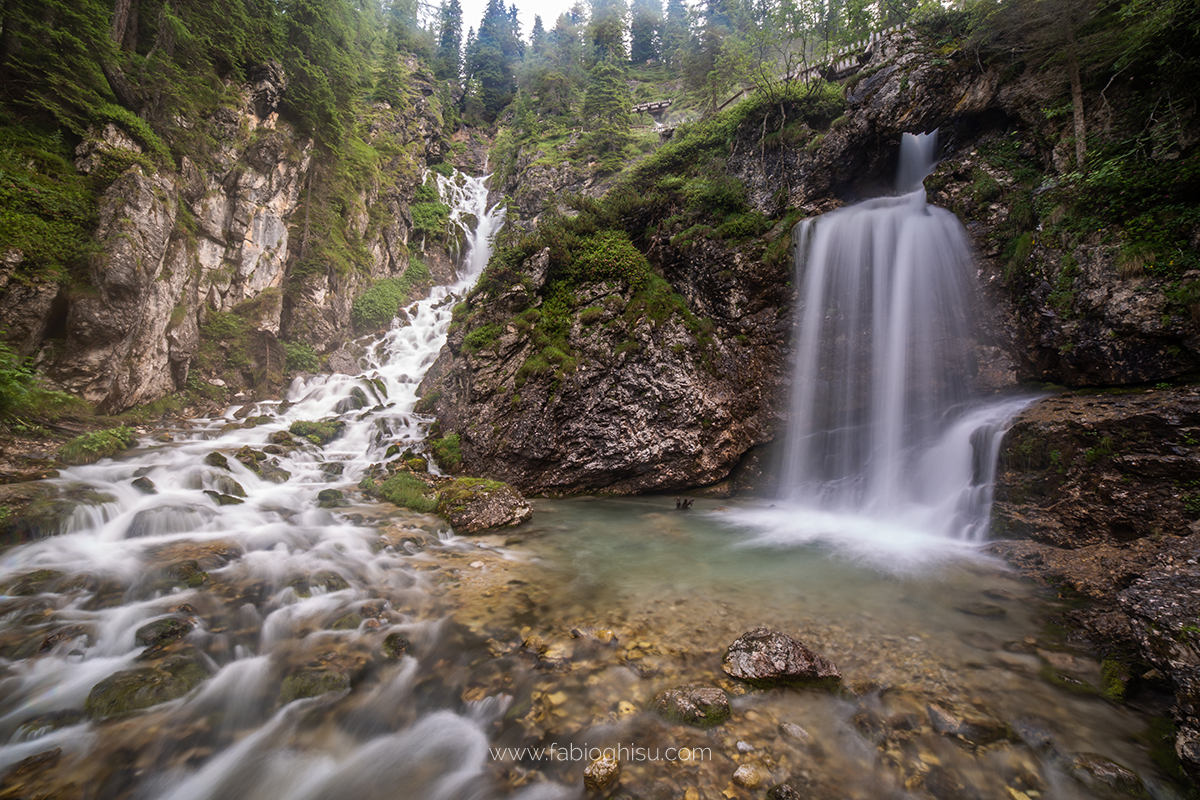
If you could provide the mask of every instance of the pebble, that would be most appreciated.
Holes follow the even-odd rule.
[[[470,568],[483,568],[486,562],[477,560],[470,563]]]
[[[732,779],[734,783],[745,788],[752,789],[757,788],[768,778],[767,771],[761,765],[752,763],[741,765],[735,772]]]
[[[793,740],[804,743],[811,741],[812,737],[810,733],[799,725],[789,722],[782,722],[779,727],[782,734],[786,737]]]
[[[595,791],[603,791],[615,783],[619,776],[620,766],[618,761],[612,755],[603,755],[590,763],[584,770],[584,784],[586,788]]]
[[[741,753],[747,753],[751,752],[755,750],[754,746],[744,741],[738,741],[736,744],[736,749]]]

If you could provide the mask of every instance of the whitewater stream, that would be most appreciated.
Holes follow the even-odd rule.
[[[479,276],[504,216],[487,205],[485,180],[458,176],[438,182],[468,243],[456,285],[435,289],[363,355],[361,376],[323,375],[296,381],[283,403],[259,403],[149,438],[122,458],[64,470],[53,482],[80,501],[59,534],[0,553],[0,798],[169,798],[173,800],[552,798],[584,796],[583,770],[596,748],[624,749],[619,783],[608,794],[638,798],[757,798],[784,781],[797,793],[786,798],[1084,798],[1109,796],[1129,771],[1156,799],[1176,796],[1148,756],[1145,734],[1156,697],[1137,710],[1102,698],[1101,664],[1067,645],[1049,620],[1055,602],[979,551],[998,436],[1022,399],[983,403],[951,397],[935,429],[913,423],[868,444],[856,439],[818,446],[802,424],[794,447],[825,454],[818,470],[809,454],[792,458],[794,490],[774,502],[700,500],[686,512],[664,497],[535,500],[532,523],[470,539],[456,536],[442,520],[370,501],[324,509],[316,496],[327,488],[352,492],[368,467],[410,447],[419,452],[429,419],[413,412],[417,385],[443,345],[453,306]],[[798,637],[840,665],[845,689],[751,691],[722,674],[719,659],[733,638],[762,623]],[[690,682],[721,686],[732,698],[732,719],[708,731],[664,721],[648,709],[658,691]],[[284,445],[292,422],[336,419],[346,425],[328,444]],[[909,478],[899,485],[880,477],[880,457]],[[732,776],[748,764],[759,778],[753,785]],[[801,417],[822,404],[816,397],[799,401]],[[925,207],[907,195],[880,203]]]

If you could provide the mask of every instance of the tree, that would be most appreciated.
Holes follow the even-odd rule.
[[[486,121],[493,122],[512,99],[516,91],[516,66],[523,52],[523,44],[518,36],[515,5],[508,11],[500,0],[489,0],[477,35],[468,45],[466,58],[469,87],[479,104],[481,114]]]
[[[668,0],[667,12],[660,37],[660,52],[663,60],[673,67],[679,67],[682,61],[683,49],[689,41],[689,16],[687,7],[683,0]]]
[[[591,0],[591,14],[586,34],[591,47],[590,59],[594,63],[605,60],[624,61],[626,57],[625,40],[626,28],[625,19],[628,9],[625,0]]]
[[[462,10],[459,0],[444,0],[439,10],[438,33],[438,46],[435,73],[437,78],[458,83],[461,74],[462,24]]]
[[[633,0],[631,9],[630,38],[630,60],[634,63],[642,63],[652,59],[658,59],[660,55],[660,39],[659,32],[663,23],[661,0]]]
[[[607,169],[620,168],[622,150],[627,142],[631,121],[631,96],[624,67],[614,59],[606,58],[597,62],[592,68],[584,102],[584,117],[589,126],[589,149],[601,158],[603,166]]]

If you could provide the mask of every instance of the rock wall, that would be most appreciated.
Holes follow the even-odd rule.
[[[352,299],[376,279],[403,275],[420,243],[411,241],[412,219],[407,210],[426,164],[443,161],[449,144],[430,75],[410,58],[412,105],[398,109],[381,103],[369,109],[368,143],[385,145],[397,155],[382,168],[380,184],[362,191],[358,208],[344,224],[367,255],[364,268],[346,270],[326,263],[300,265],[305,224],[303,204],[328,176],[311,141],[299,136],[274,110],[286,89],[286,78],[276,64],[252,71],[239,108],[217,108],[208,119],[191,121],[208,132],[214,148],[182,157],[177,170],[150,171],[136,163],[110,184],[99,201],[99,219],[87,279],[69,287],[16,281],[20,263],[0,265],[0,310],[9,337],[22,354],[31,355],[54,382],[93,403],[101,412],[116,412],[185,388],[201,344],[200,329],[209,314],[241,309],[256,335],[275,348],[279,339],[307,343],[319,353],[336,349],[351,333]],[[111,124],[79,146],[77,166],[83,172],[99,169],[113,152],[140,153],[139,145]],[[446,278],[452,270],[450,255],[438,246],[423,255],[435,278]],[[205,376],[237,388],[244,378],[218,372]]]

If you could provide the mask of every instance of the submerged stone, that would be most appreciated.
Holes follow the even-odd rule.
[[[604,754],[591,762],[584,770],[584,786],[591,791],[602,791],[613,785],[618,779],[620,771],[619,761],[611,754]]]
[[[245,503],[243,499],[226,494],[221,493],[210,490],[206,490],[203,492],[215,501],[219,506],[234,505]]]
[[[727,674],[760,688],[783,686],[832,685],[841,682],[841,672],[831,661],[813,651],[799,641],[781,632],[759,627],[744,634],[732,643],[724,656],[722,667]]]
[[[279,700],[283,705],[299,699],[318,696],[330,692],[344,691],[350,689],[350,681],[347,676],[328,669],[302,669],[286,677],[280,689]]]
[[[147,477],[144,476],[136,478],[131,482],[132,486],[144,494],[151,495],[156,494],[157,490],[154,482]]]
[[[717,687],[697,684],[693,684],[666,690],[657,695],[653,702],[653,708],[660,715],[673,722],[680,722],[697,727],[706,728],[718,725],[729,719],[731,712],[729,701],[724,691]]]
[[[201,665],[188,659],[176,658],[157,666],[121,671],[101,681],[92,688],[85,703],[85,709],[89,717],[98,720],[127,714],[182,697],[190,691],[207,677],[207,673]]]
[[[323,508],[335,508],[347,506],[348,502],[344,499],[344,495],[342,491],[335,489],[324,489],[317,494],[318,505]]]
[[[193,629],[193,625],[180,617],[171,617],[149,623],[139,628],[135,636],[135,642],[139,645],[149,647],[161,646],[184,637]]]
[[[391,633],[385,638],[382,649],[385,656],[390,659],[399,659],[408,651],[411,646],[409,641],[405,637],[398,633]]]

